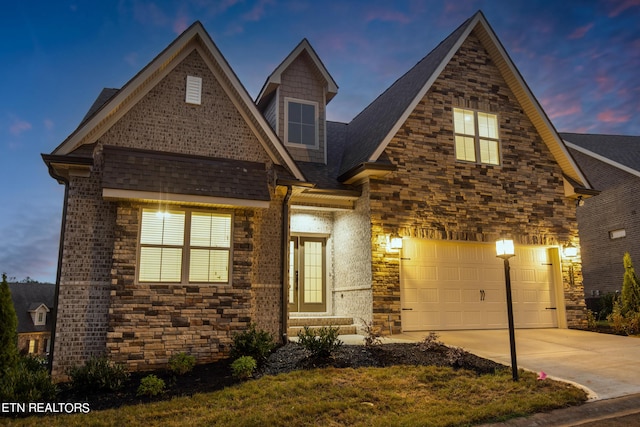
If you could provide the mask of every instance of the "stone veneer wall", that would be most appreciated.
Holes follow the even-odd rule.
[[[293,158],[300,161],[326,163],[325,152],[325,128],[326,124],[325,119],[326,115],[324,90],[325,86],[324,79],[316,68],[308,54],[303,53],[282,73],[281,82],[278,93],[279,113],[278,136],[285,142],[285,98],[287,97],[316,102],[318,110],[318,138],[319,142],[318,149],[310,149],[288,146],[287,147]]]
[[[334,314],[339,316],[353,317],[356,324],[363,326],[362,321],[369,323],[372,321],[372,267],[371,228],[368,184],[363,184],[361,197],[356,202],[355,209],[351,212],[335,212],[334,233],[335,256],[334,267],[336,280],[334,284],[333,295]]]
[[[234,209],[233,218],[232,283],[223,285],[189,284],[185,285],[137,283],[136,276],[137,245],[140,215],[142,204],[122,202],[118,207],[112,279],[109,330],[106,347],[110,359],[127,364],[131,370],[146,370],[165,366],[173,354],[184,352],[194,355],[199,363],[211,362],[228,356],[233,333],[244,330],[251,320],[253,298],[251,281],[254,257],[253,238],[255,227],[255,215],[253,210]]]
[[[398,254],[387,254],[378,237],[386,233],[398,233],[402,236],[459,241],[495,241],[500,235],[511,235],[518,244],[558,245],[571,241],[577,244],[578,240],[575,202],[564,197],[562,172],[478,39],[471,34],[384,151],[398,170],[383,178],[371,181],[373,297],[373,315],[375,323],[385,331],[401,332],[399,258]],[[502,162],[502,166],[489,166],[455,161],[453,130],[453,106],[491,112],[498,115]],[[585,326],[583,292],[579,262],[575,267],[575,284],[571,286],[568,279],[568,264],[563,265],[564,290],[568,324],[571,328]]]

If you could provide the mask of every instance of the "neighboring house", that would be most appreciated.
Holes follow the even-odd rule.
[[[171,355],[186,350],[202,363],[226,357],[234,334],[252,322],[284,339],[290,319],[307,316],[346,317],[373,324],[386,334],[422,330],[506,328],[503,262],[495,256],[495,241],[503,235],[515,239],[517,253],[511,264],[517,327],[582,327],[586,320],[579,262],[573,267],[574,280],[560,254],[563,244],[579,245],[576,217],[576,198],[594,193],[482,14],[477,12],[347,124],[326,121],[326,106],[337,94],[339,88],[308,41],[304,39],[268,77],[256,100],[252,99],[200,23],[195,23],[121,89],[105,89],[79,127],[49,155],[42,155],[53,177],[66,186],[61,252],[57,326],[54,338],[53,375],[102,351],[112,359],[142,370],[165,365]]]
[[[596,300],[603,295],[621,290],[624,275],[623,256],[625,252],[629,252],[636,266],[640,266],[640,198],[638,194],[640,187],[640,136],[632,136],[562,133],[561,136],[590,182],[601,192],[598,196],[585,201],[577,211],[580,239],[582,243],[582,258],[585,294],[587,301]]]
[[[52,315],[54,301],[55,285],[47,283],[10,283],[9,286],[15,311],[18,319],[18,349],[20,353],[41,356],[48,355],[51,343]]]

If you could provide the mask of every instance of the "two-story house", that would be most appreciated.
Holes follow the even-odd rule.
[[[175,352],[188,351],[202,363],[226,357],[234,333],[254,322],[285,340],[290,319],[307,316],[346,317],[369,323],[388,334],[425,330],[506,328],[503,262],[495,257],[494,244],[499,237],[510,236],[517,244],[512,266],[516,327],[581,327],[584,322],[584,302],[579,259],[570,271],[562,256],[562,245],[579,245],[576,217],[576,199],[594,192],[482,13],[477,12],[348,123],[327,122],[326,111],[339,88],[308,41],[304,39],[268,77],[256,100],[252,99],[201,24],[197,21],[121,89],[104,91],[80,126],[45,159],[52,176],[66,186],[53,366],[54,375],[98,352],[140,371],[164,365]]]

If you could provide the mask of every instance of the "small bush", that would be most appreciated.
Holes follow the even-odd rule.
[[[418,345],[422,351],[428,351],[433,350],[443,344],[439,340],[439,336],[436,332],[432,331],[422,340],[418,344]]]
[[[587,329],[593,331],[597,330],[597,324],[596,313],[595,313],[591,310],[587,309],[586,315],[587,321]]]
[[[339,328],[327,327],[323,327],[314,332],[315,331],[304,325],[304,329],[298,333],[298,344],[301,345],[311,353],[312,357],[317,358],[329,358],[343,343],[338,338]]]
[[[0,401],[26,402],[37,401],[50,401],[55,400],[57,392],[57,387],[52,382],[46,365],[42,364],[40,360],[29,356],[20,357],[16,366],[0,379]]]
[[[464,357],[467,353],[465,350],[459,347],[449,347],[447,354],[447,361],[454,367],[458,367],[462,366],[462,364]]]
[[[137,396],[155,396],[164,392],[165,390],[165,382],[161,379],[156,376],[157,375],[150,374],[141,379],[140,384],[137,390]]]
[[[242,356],[234,361],[231,366],[233,377],[240,379],[248,379],[252,377],[253,373],[257,367],[257,362],[253,357],[249,356]]]
[[[114,391],[123,387],[130,376],[124,365],[110,362],[105,355],[98,357],[92,357],[82,366],[74,366],[68,370],[68,375],[71,377],[72,387],[79,390],[95,390]]]
[[[183,375],[193,370],[196,364],[196,360],[195,356],[182,352],[173,355],[169,360],[169,369],[174,373],[178,375]]]
[[[379,329],[375,328],[372,321],[368,323],[362,319],[361,320],[364,325],[364,329],[365,335],[364,342],[365,346],[369,346],[378,345],[382,343],[381,336]]]
[[[276,346],[273,337],[269,332],[262,330],[257,330],[256,325],[251,323],[246,331],[234,334],[233,339],[233,344],[231,350],[231,357],[235,359],[245,356],[250,356],[259,363],[263,363]]]

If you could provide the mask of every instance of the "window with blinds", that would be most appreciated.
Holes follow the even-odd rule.
[[[166,212],[157,212],[151,209],[143,209],[140,234],[140,251],[138,277],[139,282],[157,282],[180,283],[188,282],[209,283],[229,283],[229,275],[231,240],[231,214],[171,210]]]
[[[500,165],[500,147],[498,133],[498,120],[496,115],[470,110],[453,108],[454,118],[455,146],[456,159],[462,161],[494,165]]]

